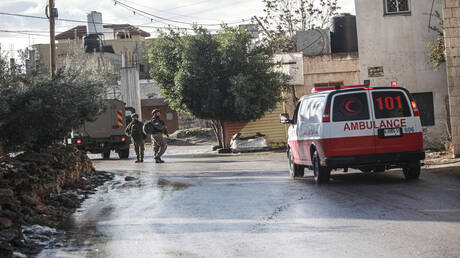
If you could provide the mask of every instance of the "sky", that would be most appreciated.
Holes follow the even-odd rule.
[[[74,20],[76,21],[56,21],[56,34],[62,32],[79,25],[86,25],[86,14],[92,11],[102,12],[103,23],[126,24],[126,23],[137,26],[154,36],[156,32],[156,27],[162,27],[172,24],[176,26],[189,28],[191,23],[205,24],[208,29],[219,28],[210,24],[219,24],[223,22],[228,24],[249,23],[252,16],[263,16],[263,5],[262,0],[181,0],[174,1],[160,0],[119,0],[119,4],[114,4],[114,0],[55,0],[55,5],[58,10],[60,19]],[[11,57],[15,57],[17,49],[23,49],[32,44],[49,43],[49,24],[44,12],[49,0],[0,0],[0,41],[1,51]],[[354,0],[337,0],[342,12],[354,13]],[[41,17],[45,19],[6,15],[7,13]],[[152,14],[160,18],[154,18],[144,13]],[[139,9],[138,11],[129,8]],[[172,23],[177,21],[182,23]],[[169,19],[163,20],[161,18]]]

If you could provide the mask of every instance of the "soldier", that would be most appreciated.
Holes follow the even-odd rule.
[[[131,116],[132,120],[130,124],[126,127],[125,132],[125,134],[131,136],[134,143],[135,152],[136,152],[137,159],[135,163],[143,162],[144,154],[144,143],[146,136],[143,132],[143,126],[144,124],[140,121],[138,119],[138,114],[132,114]]]
[[[169,137],[164,121],[160,119],[160,110],[155,108],[152,112],[152,119],[144,125],[144,129],[143,130],[145,134],[150,134],[151,136],[153,145],[155,162],[158,163],[164,163],[161,157],[167,149],[167,145],[166,141],[163,136],[164,133],[168,137]]]

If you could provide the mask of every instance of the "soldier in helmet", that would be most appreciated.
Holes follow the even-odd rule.
[[[152,112],[152,119],[144,125],[144,130],[143,130],[145,134],[150,134],[151,136],[153,145],[155,162],[158,163],[164,163],[161,157],[167,149],[167,145],[166,141],[163,136],[164,133],[168,137],[169,137],[166,126],[164,122],[160,117],[160,110],[155,108]]]
[[[128,125],[125,130],[125,134],[131,136],[134,143],[134,147],[136,154],[137,158],[136,163],[143,162],[144,154],[144,143],[146,135],[143,132],[143,126],[144,124],[140,121],[137,119],[139,118],[138,114],[133,114],[131,115],[132,121]]]

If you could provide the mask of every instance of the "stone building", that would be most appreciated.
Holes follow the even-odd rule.
[[[454,156],[460,156],[460,0],[443,0],[444,32],[446,52],[447,75],[450,109],[451,115],[452,139],[454,150]]]

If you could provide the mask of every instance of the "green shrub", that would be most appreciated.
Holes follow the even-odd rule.
[[[38,150],[54,143],[62,141],[68,132],[79,125],[84,121],[94,120],[102,106],[102,100],[105,95],[105,86],[111,73],[103,66],[99,65],[96,57],[84,54],[79,57],[75,55],[69,55],[53,80],[45,76],[28,76],[14,72],[7,65],[5,59],[0,57],[0,146],[6,152],[31,149]]]

